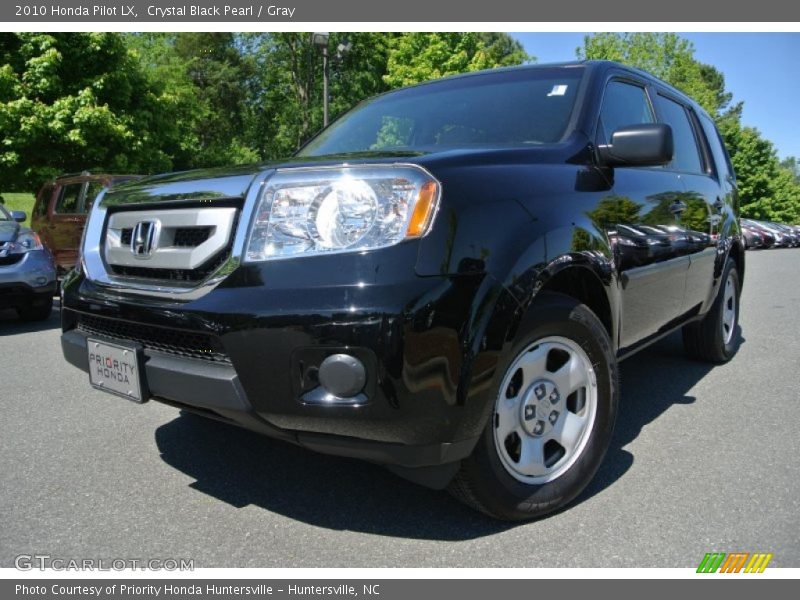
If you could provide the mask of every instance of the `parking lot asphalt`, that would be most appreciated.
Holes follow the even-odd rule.
[[[187,415],[153,401],[140,406],[89,388],[88,377],[61,359],[57,310],[46,323],[21,324],[12,311],[0,311],[0,566],[12,567],[16,555],[40,553],[62,558],[192,558],[196,567],[695,567],[707,551],[773,552],[772,566],[800,568],[800,255],[800,249],[748,252],[741,322],[743,342],[734,360],[716,368],[683,357],[680,336],[674,334],[621,364],[622,407],[611,448],[595,480],[569,509],[537,522],[514,525],[492,521],[464,507],[443,492],[430,491],[399,479],[382,468],[358,461],[324,456],[226,425]]]

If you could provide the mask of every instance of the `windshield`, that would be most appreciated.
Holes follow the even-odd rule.
[[[5,207],[0,204],[0,221],[8,221],[12,220],[10,214],[6,211]]]
[[[546,144],[558,142],[566,136],[580,81],[584,72],[583,67],[555,67],[503,71],[453,79],[400,90],[365,101],[320,134],[299,152],[299,156],[316,156],[375,151],[409,151],[472,147],[503,147]]]

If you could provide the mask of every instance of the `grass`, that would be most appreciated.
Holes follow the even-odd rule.
[[[35,196],[33,194],[25,193],[6,193],[0,192],[0,196],[2,196],[5,201],[4,207],[9,211],[18,210],[26,211],[27,219],[24,225],[29,226],[32,212],[35,200]]]

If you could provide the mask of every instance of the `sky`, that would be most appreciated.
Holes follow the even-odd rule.
[[[791,155],[800,158],[800,80],[798,73],[797,61],[800,56],[800,33],[679,33],[695,45],[695,59],[714,66],[724,74],[727,90],[733,93],[733,102],[744,101],[743,123],[758,129],[776,145],[780,159]],[[523,45],[528,53],[536,57],[538,63],[555,62],[576,59],[575,49],[583,44],[584,33],[512,33]]]

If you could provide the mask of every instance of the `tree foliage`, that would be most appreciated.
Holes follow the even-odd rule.
[[[382,78],[392,88],[413,84],[445,76],[491,68],[519,64],[529,59],[522,48],[505,34],[455,33],[450,32],[428,33],[419,32],[404,34],[394,39],[390,49],[386,75]]]
[[[0,181],[5,189],[33,190],[42,180],[57,173],[94,168],[119,172],[163,171],[173,167],[172,157],[180,154],[182,131],[175,100],[168,90],[152,84],[122,35],[113,33],[2,33],[0,38]]]

